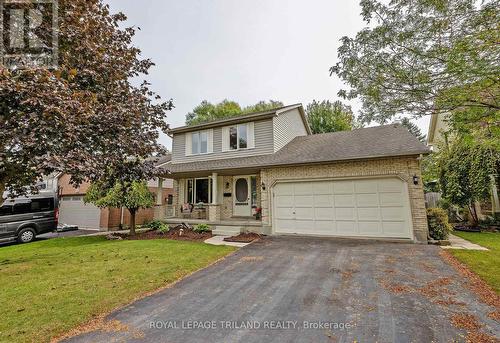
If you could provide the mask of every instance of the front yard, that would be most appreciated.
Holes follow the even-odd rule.
[[[456,258],[465,264],[485,281],[500,295],[500,233],[477,233],[454,231],[453,234],[460,237],[490,249],[490,251],[457,250],[449,250]]]
[[[128,303],[141,295],[161,288],[223,257],[235,249],[230,247],[209,245],[202,243],[165,240],[109,241],[102,237],[79,237],[48,240],[25,245],[14,245],[0,248],[0,342],[45,342],[115,308]]]

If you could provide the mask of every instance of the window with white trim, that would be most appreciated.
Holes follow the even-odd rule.
[[[206,131],[199,131],[201,132],[196,132],[192,133],[192,154],[204,154],[208,152],[208,132]]]
[[[186,197],[187,203],[196,204],[202,203],[204,204],[208,204],[212,202],[212,193],[213,184],[212,180],[209,176],[208,178],[204,178],[188,179],[186,183]]]
[[[212,130],[203,130],[205,131],[200,131],[188,133],[186,146],[186,155],[192,155],[207,154],[212,152]]]
[[[252,137],[249,136],[254,134],[251,132],[250,127],[254,128],[253,127],[253,123],[248,123],[242,124],[227,127],[228,137],[222,138],[228,140],[229,142],[228,146],[229,150],[238,150],[247,149],[252,147],[249,141]]]

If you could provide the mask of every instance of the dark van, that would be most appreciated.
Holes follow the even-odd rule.
[[[41,192],[38,194],[31,195],[24,197],[20,197],[12,199],[6,199],[0,208],[0,242],[15,240],[21,243],[27,243],[33,241],[37,235],[57,230],[58,220],[58,203],[56,194],[51,192]]]

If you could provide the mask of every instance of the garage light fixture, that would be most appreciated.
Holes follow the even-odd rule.
[[[418,185],[419,179],[420,178],[416,175],[413,176],[413,181],[414,185]]]

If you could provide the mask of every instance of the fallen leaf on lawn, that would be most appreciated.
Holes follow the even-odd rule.
[[[101,324],[103,325],[99,328],[103,331],[108,332],[128,332],[129,330],[129,326],[125,324],[118,320],[112,320]]]
[[[477,295],[485,303],[491,306],[498,308],[500,307],[500,295],[499,297],[493,289],[489,286],[477,275],[473,272],[466,266],[455,258],[450,252],[444,250],[440,252],[440,256],[448,263],[452,265],[460,274],[466,277],[466,286]]]

